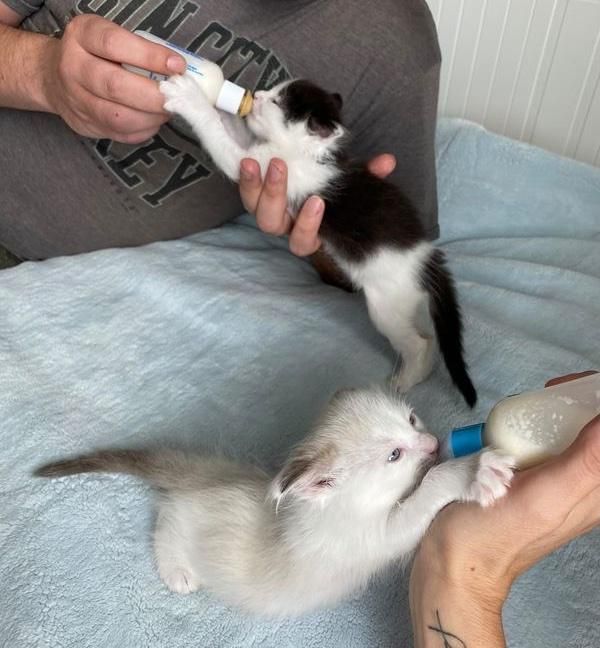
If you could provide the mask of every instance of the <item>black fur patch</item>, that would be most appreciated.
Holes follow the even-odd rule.
[[[324,239],[329,241],[340,255],[351,261],[358,262],[382,245],[391,245],[401,248],[409,248],[426,238],[425,231],[413,205],[396,186],[371,174],[364,163],[350,160],[347,152],[343,147],[335,152],[335,159],[341,173],[325,193],[326,209],[320,232]],[[311,131],[328,136],[341,121],[342,97],[336,93],[330,93],[308,80],[302,79],[291,82],[282,89],[279,102],[287,121],[306,121]]]
[[[422,270],[421,285],[430,295],[430,309],[441,352],[453,382],[462,394],[469,406],[473,407],[477,400],[477,394],[469,376],[464,358],[462,339],[463,328],[459,304],[453,279],[447,269],[444,255],[441,250],[435,249]]]
[[[310,130],[324,137],[330,135],[334,130],[337,124],[341,124],[341,117],[342,97],[336,93],[329,93],[311,82],[306,80],[296,80],[284,87],[281,93],[280,105],[287,120],[293,122],[306,121]]]
[[[320,232],[322,238],[332,244],[336,252],[352,262],[359,262],[382,246],[390,246],[402,249],[410,248],[426,238],[425,230],[413,205],[395,185],[371,174],[363,163],[340,160],[338,164],[342,171],[341,175],[329,189],[325,195],[326,208]]]

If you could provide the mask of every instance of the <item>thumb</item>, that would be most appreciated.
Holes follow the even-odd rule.
[[[368,162],[367,167],[370,173],[381,178],[385,178],[393,172],[396,166],[396,157],[390,154],[383,154],[374,158]]]
[[[562,545],[594,528],[600,521],[600,416],[596,416],[582,430],[573,444],[559,456],[542,464],[524,471],[516,476],[508,496],[496,508],[505,526],[519,529],[518,533],[512,535],[513,542],[512,561],[507,571],[511,573],[513,578]]]
[[[521,503],[527,503],[536,510],[530,511],[533,517],[542,518],[551,526],[559,526],[566,536],[574,537],[600,522],[600,414],[583,428],[572,445],[560,455],[536,467],[525,471],[517,477],[516,482],[519,486],[514,495],[521,499]]]
[[[583,428],[574,442],[563,454],[565,461],[565,479],[570,478],[574,496],[584,496],[595,489],[600,488],[600,415],[597,415]]]

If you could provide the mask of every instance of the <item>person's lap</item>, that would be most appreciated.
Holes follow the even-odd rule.
[[[346,97],[345,119],[355,135],[355,152],[364,155],[386,152],[396,153],[400,163],[393,177],[419,205],[432,237],[436,234],[435,174],[433,149],[439,56],[433,24],[424,0],[414,0],[400,4],[390,1],[372,8],[366,17],[361,2],[341,2],[288,4],[256,11],[253,21],[239,4],[217,9],[219,4],[201,8],[170,38],[218,61],[221,57],[225,73],[248,87],[260,87],[290,76],[309,76]],[[221,224],[243,212],[236,188],[214,170],[210,161],[184,131],[168,125],[144,145],[130,146],[114,142],[86,140],[73,133],[55,116],[2,109],[0,116],[5,154],[0,162],[0,189],[4,199],[0,217],[0,243],[21,258],[36,259],[109,247],[141,245],[152,241],[177,238]],[[32,16],[23,27],[45,30],[44,16]],[[417,80],[407,98],[407,80]],[[139,26],[131,20],[123,24],[131,30]],[[223,41],[219,53],[214,40]]]

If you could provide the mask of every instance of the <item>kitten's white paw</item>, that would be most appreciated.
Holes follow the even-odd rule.
[[[163,581],[171,591],[182,594],[187,594],[198,590],[200,586],[198,579],[193,575],[191,571],[179,567],[175,567],[167,571],[161,571],[160,575]]]
[[[394,390],[401,394],[407,393],[411,388],[419,382],[412,376],[406,372],[400,371],[390,377],[390,383]]]
[[[206,97],[201,87],[189,73],[182,75],[175,75],[164,81],[160,82],[159,87],[160,91],[165,97],[164,107],[168,112],[175,113],[181,113],[190,108],[194,109],[207,102]]]
[[[415,385],[425,380],[431,372],[433,366],[434,352],[434,342],[432,338],[427,338],[420,335],[415,337],[415,344],[410,357],[408,355],[402,359],[402,363],[398,372],[391,377],[391,385],[400,393],[406,393]]]
[[[480,455],[475,479],[470,488],[467,497],[468,501],[475,501],[484,507],[490,506],[497,500],[505,495],[514,476],[515,460],[511,457],[492,450],[485,450]]]

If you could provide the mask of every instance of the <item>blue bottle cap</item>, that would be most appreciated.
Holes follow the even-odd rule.
[[[485,423],[479,423],[473,425],[456,428],[452,431],[444,441],[441,453],[443,458],[451,458],[460,457],[480,451],[484,447],[483,434]]]

